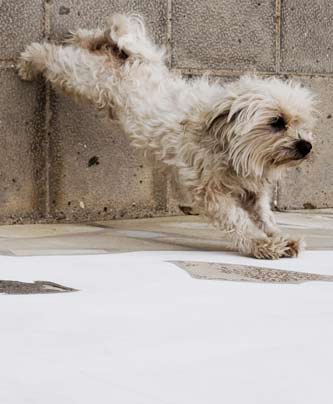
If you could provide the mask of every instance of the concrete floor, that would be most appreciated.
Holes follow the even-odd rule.
[[[190,250],[211,251],[223,251],[230,250],[230,246],[223,233],[208,225],[203,218],[196,216],[175,217],[129,220],[122,220],[81,225],[75,224],[62,224],[48,225],[44,224],[0,226],[0,254],[15,256],[66,255],[84,255],[141,251],[186,251]],[[333,210],[326,210],[296,211],[284,213],[276,213],[278,222],[284,233],[305,238],[308,250],[333,250]]]
[[[187,251],[228,252],[241,259],[240,255],[236,252],[231,252],[230,245],[224,234],[211,226],[202,218],[198,216],[175,217],[113,221],[80,225],[76,224],[36,225],[13,225],[0,227],[0,255],[15,256],[95,255],[145,251]],[[269,283],[300,283],[308,281],[318,281],[333,282],[333,276],[309,273],[296,272],[294,260],[289,260],[288,268],[283,270],[268,266],[266,260],[266,268],[259,267],[258,260],[254,260],[250,265],[223,263],[218,263],[210,262],[180,261],[173,264],[186,271],[193,277],[199,279]],[[276,214],[279,223],[284,233],[305,238],[308,250],[333,250],[333,210],[310,211],[296,211]],[[12,289],[16,293],[45,293],[45,288],[34,285],[27,287],[22,284],[17,284],[14,289],[12,284],[3,285],[3,293],[9,293]]]

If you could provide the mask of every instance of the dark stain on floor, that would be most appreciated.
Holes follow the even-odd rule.
[[[252,266],[234,264],[222,263],[201,262],[183,261],[168,261],[187,271],[193,278],[211,280],[237,281],[248,282],[268,283],[281,284],[299,284],[304,282],[315,281],[333,282],[333,275],[325,275],[269,268],[264,268]]]
[[[37,294],[58,293],[73,292],[78,290],[71,288],[57,284],[57,283],[45,281],[36,281],[32,283],[23,282],[6,280],[0,280],[0,294],[13,294],[17,295],[30,294]]]
[[[98,156],[94,156],[90,158],[88,162],[88,167],[92,167],[93,166],[98,165],[100,164],[99,159],[99,157]]]
[[[59,11],[59,15],[66,15],[70,14],[70,8],[64,6],[60,6]]]

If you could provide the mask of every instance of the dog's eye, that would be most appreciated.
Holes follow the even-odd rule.
[[[270,125],[273,129],[274,132],[279,132],[286,129],[286,123],[282,116],[278,116],[280,117],[275,117],[270,123]]]

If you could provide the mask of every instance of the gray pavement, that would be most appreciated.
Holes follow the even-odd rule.
[[[54,224],[16,225],[0,226],[0,254],[18,256],[51,255],[84,255],[114,253],[138,251],[186,251],[190,250],[211,251],[230,251],[230,245],[223,233],[207,224],[204,218],[197,216],[182,216],[180,217],[170,217],[128,220],[117,220],[106,222],[97,222],[83,225],[73,224]],[[304,237],[309,250],[333,250],[333,209],[296,211],[275,214],[284,233]]]
[[[313,281],[333,282],[333,275],[316,273],[316,267],[307,272],[303,268],[298,272],[295,259],[287,259],[288,263],[284,269],[278,269],[276,262],[271,265],[254,260],[242,261],[242,257],[237,253],[232,255],[236,261],[232,263],[227,258],[230,254],[231,246],[224,234],[207,223],[204,218],[197,216],[174,217],[128,220],[118,220],[78,225],[74,224],[45,224],[0,226],[0,254],[14,257],[72,255],[92,255],[147,251],[173,252],[182,251],[202,251],[210,252],[205,261],[197,262],[193,259],[169,260],[177,267],[186,271],[194,278],[225,281],[270,283],[283,284]],[[284,233],[292,236],[305,238],[308,250],[333,250],[333,210],[313,210],[309,211],[295,211],[275,214]],[[15,294],[31,294],[75,291],[46,281],[31,283],[7,280],[0,281],[0,293]],[[222,253],[216,263],[216,251]]]

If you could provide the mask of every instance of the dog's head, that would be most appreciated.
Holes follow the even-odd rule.
[[[314,97],[309,90],[296,83],[290,82],[284,82],[275,78],[263,79],[245,76],[239,80],[226,86],[223,101],[216,102],[206,121],[210,140],[210,145],[215,151],[223,154],[238,175],[246,176],[250,175],[261,176],[278,168],[297,165],[305,159],[310,154],[312,147],[312,132],[317,116]]]

